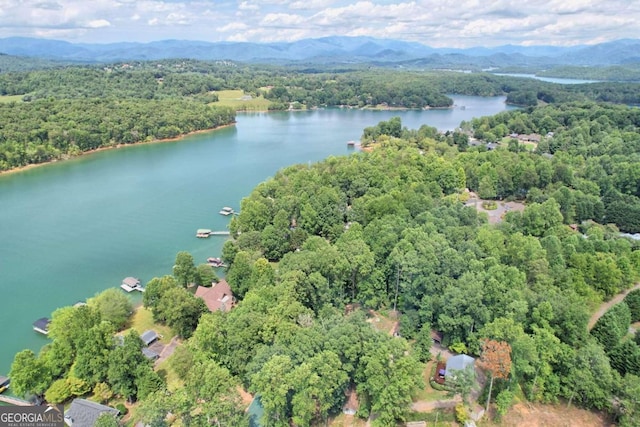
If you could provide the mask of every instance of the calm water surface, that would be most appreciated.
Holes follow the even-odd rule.
[[[562,84],[577,84],[596,83],[599,81],[595,80],[574,79],[568,78],[563,78],[547,77],[537,76],[534,74],[508,73],[494,73],[495,75],[504,76],[516,77],[527,78],[553,83]]]
[[[48,317],[56,308],[84,300],[102,290],[119,285],[125,276],[137,276],[145,283],[154,277],[169,274],[177,251],[187,250],[199,264],[210,256],[219,256],[224,238],[196,239],[196,228],[225,229],[229,219],[217,213],[224,206],[239,208],[240,200],[249,194],[253,187],[283,167],[297,163],[315,162],[328,156],[349,154],[346,141],[359,139],[363,128],[399,115],[405,127],[416,128],[425,124],[444,130],[453,129],[462,121],[478,116],[495,114],[506,109],[503,97],[488,98],[455,96],[456,108],[449,110],[413,111],[368,111],[331,109],[308,112],[257,114],[239,114],[235,126],[166,143],[135,146],[93,154],[89,156],[0,177],[0,375],[7,375],[15,353],[27,347],[37,351],[48,339],[32,331],[32,322],[41,317]]]

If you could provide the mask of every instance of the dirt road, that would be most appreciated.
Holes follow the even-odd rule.
[[[589,320],[588,325],[589,332],[593,327],[599,318],[603,316],[606,312],[610,308],[614,305],[620,302],[625,298],[628,293],[634,290],[640,289],[640,283],[637,283],[636,285],[618,294],[610,300],[601,304],[597,311],[593,314]]]

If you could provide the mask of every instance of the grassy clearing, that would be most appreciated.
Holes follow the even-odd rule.
[[[243,97],[248,96],[241,90],[224,90],[215,92],[219,99],[219,101],[211,104],[217,106],[226,106],[234,108],[237,111],[267,111],[271,101],[267,100],[262,97],[247,99],[243,99]]]
[[[329,426],[332,427],[366,427],[366,420],[361,419],[356,416],[350,415],[346,415],[342,413],[332,420],[330,421]]]
[[[0,96],[0,103],[20,102],[22,102],[23,96],[25,95],[3,95],[5,96]]]
[[[169,361],[172,358],[168,358],[160,363],[157,367],[156,370],[160,376],[164,378],[168,390],[172,392],[180,389],[184,387],[184,382],[182,381],[171,367]]]
[[[460,425],[455,420],[453,409],[437,409],[428,413],[418,412],[410,412],[407,416],[407,421],[426,421],[428,427],[445,427],[458,426]]]
[[[161,342],[166,345],[170,342],[174,335],[169,327],[155,323],[154,323],[151,311],[142,306],[136,309],[130,321],[130,328],[136,330],[140,334],[147,330],[154,329],[161,337]]]
[[[431,387],[430,382],[430,378],[435,374],[436,361],[430,361],[426,363],[426,364],[422,374],[425,387],[418,392],[415,397],[413,401],[424,401],[428,402],[441,400],[445,400],[450,398],[445,391],[437,390]]]

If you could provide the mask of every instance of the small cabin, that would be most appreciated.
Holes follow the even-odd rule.
[[[51,320],[45,317],[44,317],[37,320],[33,323],[33,327],[34,331],[38,332],[45,335],[48,335],[48,328],[51,321]]]
[[[140,337],[146,346],[148,346],[159,339],[160,338],[158,334],[153,330],[148,330],[141,334]]]
[[[142,348],[142,352],[146,358],[153,361],[157,360],[160,356],[158,353],[149,348],[145,347],[146,348]]]

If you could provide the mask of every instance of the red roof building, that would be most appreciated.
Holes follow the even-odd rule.
[[[223,278],[221,281],[215,284],[210,288],[199,286],[196,291],[195,296],[203,299],[206,305],[211,312],[219,310],[226,312],[232,308],[235,302],[232,292],[227,282]]]

